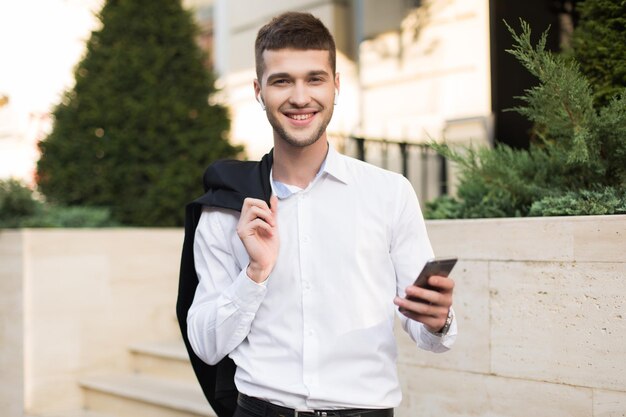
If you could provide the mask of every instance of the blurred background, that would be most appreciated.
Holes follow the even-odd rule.
[[[184,0],[183,5],[192,12],[199,31],[195,40],[206,54],[207,70],[214,72],[217,90],[210,99],[227,107],[231,123],[226,135],[231,144],[243,146],[239,157],[257,159],[272,147],[271,129],[253,96],[254,62],[253,43],[258,29],[273,16],[287,10],[309,11],[322,19],[336,37],[338,49],[338,67],[342,80],[342,91],[329,132],[335,145],[343,152],[402,173],[410,179],[423,202],[455,190],[454,172],[437,153],[422,145],[431,140],[490,145],[499,142],[520,148],[528,147],[531,123],[517,113],[502,111],[515,105],[515,98],[536,81],[513,57],[505,52],[513,42],[502,20],[514,25],[523,17],[538,32],[550,27],[548,49],[557,50],[568,43],[577,20],[576,0],[535,0],[524,2],[489,0],[441,0],[429,2],[416,0],[289,1],[213,0]],[[103,5],[102,0],[25,0],[17,2],[3,2],[0,6],[0,38],[3,59],[0,70],[0,178],[15,177],[34,187],[39,150],[37,144],[52,131],[54,120],[52,112],[65,93],[74,87],[77,64],[86,56],[86,44],[93,30],[102,29],[97,15]]]

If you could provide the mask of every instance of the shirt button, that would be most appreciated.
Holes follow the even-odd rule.
[[[309,243],[310,241],[310,237],[308,236],[304,236],[303,239],[303,243]]]

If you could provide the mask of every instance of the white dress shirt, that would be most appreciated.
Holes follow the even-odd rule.
[[[235,382],[240,392],[284,406],[301,410],[347,408],[391,408],[399,405],[401,396],[396,367],[397,350],[393,329],[394,318],[397,313],[405,329],[420,348],[436,352],[448,351],[456,336],[455,320],[446,336],[439,337],[427,331],[423,325],[399,314],[393,300],[396,293],[401,296],[433,253],[418,202],[411,184],[402,176],[342,155],[329,146],[329,152],[320,172],[305,190],[279,185],[278,224],[280,247],[276,265],[265,283],[257,284],[247,276],[248,255],[236,232],[239,213],[228,209],[205,208],[197,226],[194,245],[195,264],[199,282],[187,319],[189,340],[196,354],[207,363],[215,364],[228,354],[237,364]]]

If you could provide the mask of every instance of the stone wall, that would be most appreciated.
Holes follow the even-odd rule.
[[[31,414],[55,412],[81,408],[83,400],[77,380],[87,375],[129,369],[130,357],[127,349],[132,343],[175,339],[179,334],[175,313],[175,307],[180,253],[182,244],[182,230],[116,229],[82,230],[60,229],[55,230],[27,229],[20,231],[0,231],[0,309],[3,323],[9,323],[8,332],[3,325],[0,347],[0,415],[4,417],[23,417],[18,405]],[[10,339],[5,343],[5,332]]]
[[[399,330],[400,350],[399,366],[402,371],[405,399],[398,413],[398,417],[437,416],[456,416],[611,417],[626,416],[626,216],[431,221],[427,225],[437,256],[456,255],[461,259],[451,276],[456,282],[455,309],[459,323],[459,337],[453,351],[438,355],[416,350],[406,336]]]
[[[10,417],[21,417],[23,413],[23,400],[24,392],[23,382],[24,378],[23,359],[24,338],[23,327],[23,283],[24,267],[22,245],[22,237],[20,233],[8,234],[0,231],[0,415]]]
[[[457,282],[455,304],[460,332],[455,349],[442,355],[416,350],[402,331],[398,330],[400,372],[405,396],[397,417],[444,416],[625,417],[626,411],[626,216],[444,221],[429,221],[428,230],[438,256],[454,255],[461,258],[451,277]],[[83,397],[75,381],[83,376],[129,368],[128,346],[134,343],[180,338],[174,314],[182,231],[177,229],[29,230],[0,232],[0,416],[22,417],[24,408],[33,414],[81,407]]]

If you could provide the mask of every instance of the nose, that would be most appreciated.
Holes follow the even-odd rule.
[[[310,95],[306,86],[304,83],[297,82],[294,86],[291,92],[289,100],[290,104],[296,107],[304,107],[309,104],[310,100]]]

